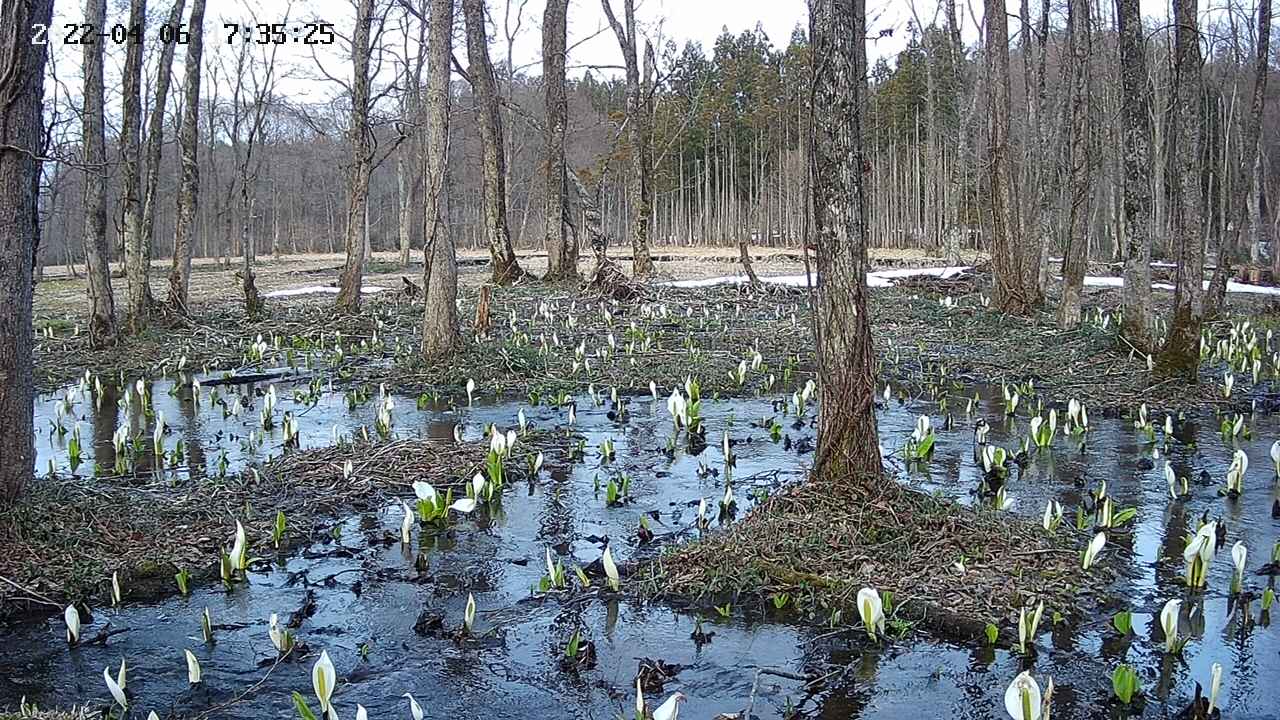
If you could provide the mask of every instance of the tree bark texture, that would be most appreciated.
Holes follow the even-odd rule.
[[[1151,304],[1151,226],[1152,204],[1151,176],[1152,154],[1151,94],[1146,64],[1146,47],[1139,0],[1116,0],[1116,8],[1119,60],[1122,89],[1121,114],[1123,182],[1123,223],[1125,251],[1122,298],[1123,308],[1122,329],[1129,342],[1142,351],[1149,353],[1154,349]]]
[[[126,313],[126,324],[130,332],[135,334],[145,330],[149,322],[151,298],[148,283],[149,269],[145,252],[141,200],[142,165],[141,146],[141,88],[144,45],[142,41],[145,33],[140,32],[136,40],[131,37],[127,46],[122,87],[123,94],[120,139],[123,181],[122,224],[127,292]],[[130,0],[129,28],[145,28],[146,0]]]
[[[568,106],[565,87],[567,40],[567,14],[568,0],[548,0],[544,14],[543,28],[543,77],[547,123],[546,127],[545,194],[545,242],[549,260],[547,280],[564,280],[577,279],[578,246],[576,236],[567,231],[567,170],[564,147],[568,117]]]
[[[370,176],[372,169],[372,130],[369,124],[369,94],[370,39],[373,16],[373,0],[360,0],[352,40],[351,58],[353,65],[351,112],[348,131],[349,163],[347,182],[347,207],[345,231],[346,260],[340,280],[336,304],[340,310],[350,313],[358,312],[361,301],[362,278],[366,259],[366,217]]]
[[[633,212],[631,239],[633,258],[633,276],[639,278],[652,275],[655,269],[649,250],[648,238],[652,207],[652,170],[651,99],[645,91],[645,85],[651,84],[650,68],[652,49],[647,47],[645,72],[650,81],[642,86],[635,23],[634,0],[623,0],[625,26],[616,19],[610,0],[602,0],[602,5],[624,57],[626,92],[626,104],[625,119],[630,150],[630,171],[628,179],[628,200]]]
[[[879,476],[881,463],[874,411],[873,353],[867,304],[867,217],[861,115],[866,93],[865,0],[810,0],[810,26],[814,52],[812,125],[810,170],[819,280],[816,323],[821,405],[815,473],[837,478],[855,477],[868,482]]]
[[[84,103],[82,124],[85,171],[84,206],[84,243],[86,262],[87,289],[90,307],[89,332],[91,347],[97,349],[113,344],[116,340],[117,328],[109,265],[110,249],[107,238],[107,219],[106,186],[108,174],[105,145],[104,100],[104,43],[87,43],[83,46]],[[85,22],[95,27],[104,27],[106,14],[106,0],[86,0]]]
[[[454,243],[443,216],[447,191],[447,165],[450,105],[449,88],[451,65],[454,0],[431,0],[425,105],[423,109],[425,124],[423,181],[424,185],[424,281],[425,301],[421,352],[426,359],[439,359],[461,344],[457,307],[457,269]]]
[[[492,279],[495,284],[508,285],[523,279],[525,274],[517,260],[511,243],[507,218],[506,165],[500,106],[496,79],[489,54],[483,0],[462,0],[467,42],[469,73],[476,99],[479,131],[482,149],[482,184],[484,224],[488,239],[492,268]]]
[[[33,262],[40,235],[37,187],[44,134],[42,106],[47,45],[31,43],[31,25],[51,23],[52,0],[5,0],[0,3],[0,116],[0,233],[0,299],[5,309],[0,314],[0,422],[5,430],[0,435],[0,509],[8,506],[16,499],[32,475],[34,464],[34,399],[32,306],[33,296]]]
[[[203,48],[202,34],[206,0],[194,0],[188,26],[191,33],[191,39],[186,52],[184,79],[184,107],[178,135],[181,161],[181,175],[178,188],[174,246],[169,283],[168,304],[174,312],[187,313],[194,234],[200,182],[198,160],[199,111]]]
[[[1080,325],[1083,283],[1088,258],[1090,213],[1094,164],[1094,134],[1091,110],[1092,74],[1090,69],[1092,42],[1091,0],[1069,0],[1068,13],[1070,99],[1068,153],[1069,178],[1067,240],[1063,263],[1062,291],[1057,316],[1058,328],[1071,329]]]

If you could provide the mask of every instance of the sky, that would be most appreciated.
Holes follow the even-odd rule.
[[[660,47],[671,39],[680,47],[687,39],[700,42],[708,53],[722,30],[737,34],[760,25],[775,47],[785,47],[795,26],[807,27],[807,0],[637,0],[636,13],[640,32]],[[338,34],[348,35],[355,18],[351,0],[209,0],[206,18],[206,55],[230,49],[222,22],[276,23],[288,19],[291,25],[317,17],[333,23]],[[512,54],[514,66],[533,76],[541,73],[541,21],[545,0],[517,0],[486,0],[491,20],[491,55],[496,64],[506,57],[505,27],[518,28]],[[600,73],[617,73],[622,60],[617,42],[609,27],[599,0],[571,0],[569,11],[570,75],[579,75],[589,67]],[[343,49],[323,46],[314,50],[289,43],[280,50],[279,59],[295,69],[280,89],[300,101],[319,101],[333,96],[341,90],[316,70],[316,57],[330,75],[345,78],[351,70]],[[867,0],[868,34],[874,38],[883,30],[893,30],[891,37],[867,42],[871,63],[884,56],[891,60],[905,46],[914,8],[924,24],[943,20],[935,0]],[[51,37],[58,57],[58,74],[72,93],[78,92],[80,47],[61,45],[61,23],[79,21],[81,2],[59,2]],[[960,22],[966,44],[977,42],[981,8],[979,0],[961,2]],[[108,87],[123,62],[123,46],[108,45]],[[1157,0],[1142,0],[1143,13],[1151,17],[1166,18],[1168,3]],[[158,28],[170,6],[170,0],[151,0],[152,28]],[[127,1],[110,0],[108,24],[126,21]],[[1011,38],[1017,43],[1017,0],[1008,0]],[[458,36],[454,54],[465,59],[465,50]],[[173,71],[181,77],[182,57],[180,48]],[[622,0],[612,0],[615,12],[621,20]]]

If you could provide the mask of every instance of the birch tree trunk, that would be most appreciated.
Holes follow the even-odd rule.
[[[443,358],[461,343],[457,310],[457,270],[454,243],[443,215],[447,192],[447,167],[450,101],[449,90],[454,0],[431,0],[430,10],[425,104],[423,108],[426,129],[424,141],[424,281],[425,301],[421,353],[427,359]]]
[[[810,28],[814,52],[813,97],[810,171],[819,282],[815,324],[822,403],[814,472],[832,478],[878,479],[881,463],[873,403],[873,353],[867,304],[867,222],[861,116],[866,91],[865,0],[810,0]]]
[[[336,305],[339,310],[354,314],[360,310],[362,279],[366,258],[366,218],[372,159],[372,131],[369,125],[369,93],[370,39],[373,16],[373,0],[359,0],[355,27],[352,38],[352,55],[353,71],[350,125],[348,129],[348,140],[350,155],[347,183],[347,207],[345,231],[346,262],[340,279]]]
[[[200,185],[198,159],[199,111],[203,50],[203,25],[206,0],[194,0],[189,21],[191,37],[184,66],[184,104],[178,139],[182,166],[177,198],[174,245],[169,282],[168,304],[173,311],[186,314],[187,309],[191,270],[191,264]]]
[[[484,225],[487,234],[492,266],[492,280],[496,285],[509,285],[523,279],[526,274],[517,261],[510,238],[506,207],[506,164],[497,83],[489,53],[484,11],[484,0],[462,0],[466,32],[470,79],[476,96],[478,124],[482,148],[482,176]]]
[[[89,335],[91,347],[97,349],[113,344],[116,340],[117,330],[113,292],[111,284],[107,235],[106,183],[108,174],[105,145],[104,110],[104,43],[84,43],[83,47],[84,103],[82,124],[85,171],[84,206],[84,241],[88,298],[90,303]],[[106,0],[87,0],[85,22],[95,27],[104,27],[106,14]]]
[[[567,34],[567,14],[568,0],[547,0],[542,30],[543,52],[543,78],[547,121],[546,134],[545,186],[545,242],[549,259],[546,280],[563,280],[578,279],[578,249],[576,236],[566,232],[567,218],[567,183],[564,145],[568,118],[568,106],[565,87]]]
[[[1152,154],[1151,94],[1146,64],[1146,48],[1139,0],[1117,0],[1116,9],[1119,59],[1123,98],[1121,106],[1124,210],[1123,220],[1125,252],[1123,288],[1123,332],[1131,344],[1143,352],[1150,353],[1153,349],[1151,301],[1151,228],[1152,206],[1151,174]]]
[[[141,91],[146,9],[146,0],[130,0],[129,28],[140,28],[137,39],[131,37],[127,47],[122,87],[123,97],[123,114],[120,135],[123,180],[122,223],[127,291],[126,324],[131,333],[140,333],[148,327],[150,307],[149,270],[145,248],[140,193],[142,168],[141,147]]]
[[[1013,184],[1010,151],[1010,72],[1007,17],[1003,0],[984,0],[989,107],[987,163],[989,169],[991,248],[995,290],[994,301],[1002,312],[1027,316],[1040,301],[1037,285],[1038,267],[1020,230],[1017,194]]]
[[[0,424],[5,430],[0,436],[0,509],[11,505],[32,475],[35,459],[33,439],[34,388],[32,346],[33,261],[39,240],[37,180],[40,174],[44,130],[42,106],[47,45],[31,43],[31,27],[36,24],[50,25],[53,0],[6,0],[0,4],[0,96],[6,99],[0,106],[0,198],[5,199],[0,204],[0,301],[5,305],[0,315]]]
[[[1204,200],[1200,183],[1205,142],[1203,135],[1204,100],[1201,73],[1202,63],[1199,44],[1197,0],[1173,0],[1174,30],[1174,102],[1172,138],[1174,170],[1173,239],[1177,264],[1173,314],[1165,344],[1157,360],[1157,369],[1164,374],[1195,381],[1199,363],[1200,334],[1203,316],[1202,299],[1204,252]]]
[[[635,27],[634,0],[623,0],[625,26],[618,21],[613,11],[610,0],[602,0],[603,9],[617,39],[624,58],[626,90],[627,88],[625,119],[630,150],[630,171],[628,179],[628,201],[632,209],[631,235],[633,258],[633,276],[639,278],[652,275],[655,269],[649,251],[648,237],[651,209],[651,143],[649,101],[642,89]]]
[[[1240,156],[1232,196],[1228,209],[1232,224],[1219,246],[1216,265],[1205,301],[1205,313],[1212,318],[1224,309],[1227,283],[1230,277],[1233,254],[1239,247],[1244,229],[1251,225],[1250,204],[1253,170],[1257,160],[1262,120],[1266,102],[1266,90],[1270,54],[1271,12],[1272,0],[1259,0],[1256,37],[1254,83],[1250,112],[1245,116],[1241,142]]]
[[[1063,263],[1063,285],[1057,316],[1058,328],[1069,329],[1079,326],[1081,318],[1081,297],[1088,254],[1094,156],[1094,132],[1091,114],[1091,78],[1090,63],[1092,50],[1090,0],[1070,0],[1068,7],[1069,62],[1071,86],[1068,158],[1070,173],[1067,240]]]

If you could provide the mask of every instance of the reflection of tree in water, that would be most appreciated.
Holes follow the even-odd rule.
[[[203,422],[200,416],[199,399],[196,398],[188,380],[184,380],[176,386],[178,408],[184,424],[182,435],[184,445],[185,461],[192,478],[203,477],[206,472],[206,453],[204,447]]]
[[[93,460],[106,472],[112,472],[116,461],[116,455],[114,445],[114,434],[119,426],[119,402],[120,390],[115,384],[103,384],[101,392],[91,402],[93,445]]]

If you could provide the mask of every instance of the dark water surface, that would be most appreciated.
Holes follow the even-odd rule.
[[[0,629],[0,708],[15,706],[23,696],[44,706],[110,703],[101,670],[128,661],[132,715],[292,718],[291,691],[311,697],[310,667],[321,649],[329,651],[341,679],[334,700],[342,717],[353,717],[358,702],[375,718],[410,718],[405,692],[412,692],[432,718],[632,717],[636,664],[646,657],[684,666],[651,704],[678,690],[689,696],[680,717],[705,718],[744,710],[759,667],[827,678],[811,692],[798,680],[766,673],[759,678],[753,714],[779,718],[791,707],[807,718],[1004,717],[1004,688],[1024,666],[1057,685],[1054,718],[1120,716],[1109,699],[1111,670],[1122,661],[1137,667],[1147,699],[1143,717],[1171,717],[1189,702],[1196,680],[1207,686],[1213,662],[1223,664],[1221,704],[1226,718],[1280,718],[1280,705],[1266,688],[1280,679],[1280,643],[1275,625],[1241,628],[1241,614],[1230,607],[1231,545],[1240,539],[1249,547],[1247,585],[1259,594],[1269,578],[1252,575],[1269,558],[1280,524],[1270,513],[1278,489],[1267,450],[1280,431],[1275,417],[1249,418],[1255,440],[1239,444],[1252,460],[1238,501],[1217,496],[1232,455],[1211,418],[1184,430],[1168,452],[1180,474],[1192,476],[1191,499],[1170,502],[1162,472],[1164,452],[1147,471],[1138,466],[1152,451],[1128,420],[1093,418],[1086,452],[1063,434],[1010,481],[1011,513],[1038,519],[1048,498],[1063,503],[1067,533],[1083,496],[1103,478],[1118,505],[1139,510],[1130,532],[1112,533],[1101,562],[1123,569],[1112,591],[1114,608],[1134,611],[1134,637],[1123,643],[1105,626],[1113,609],[1077,625],[1042,623],[1034,664],[1010,652],[922,638],[872,648],[860,629],[838,632],[781,614],[734,608],[730,619],[701,615],[711,643],[694,643],[694,612],[585,594],[543,596],[533,591],[544,573],[544,550],[550,545],[569,568],[598,560],[606,536],[620,564],[651,556],[659,545],[696,536],[692,527],[699,497],[713,508],[723,493],[723,477],[699,472],[699,463],[721,471],[720,437],[725,429],[737,441],[734,491],[742,514],[757,496],[802,478],[813,455],[775,442],[754,421],[777,415],[791,440],[813,439],[814,429],[775,412],[772,399],[703,401],[709,447],[696,456],[663,453],[672,427],[664,399],[632,398],[630,422],[615,423],[584,394],[577,397],[577,431],[588,439],[585,463],[545,469],[538,481],[509,483],[501,504],[459,522],[450,535],[428,539],[426,572],[413,566],[421,531],[414,529],[413,550],[382,539],[399,533],[400,508],[342,518],[337,538],[294,552],[280,564],[258,563],[233,593],[211,586],[160,602],[97,609],[88,636],[106,623],[128,630],[101,645],[67,649],[61,617]],[[164,441],[170,451],[181,437],[186,454],[176,473],[193,478],[239,469],[283,452],[280,425],[255,449],[245,442],[257,422],[265,385],[220,386],[223,399],[242,392],[253,406],[225,419],[204,388],[198,408],[188,388],[153,382],[149,392],[170,429]],[[1227,544],[1214,561],[1202,603],[1203,627],[1179,659],[1163,658],[1158,613],[1167,598],[1188,596],[1181,584],[1183,538],[1203,511],[1227,521]],[[992,423],[990,441],[1014,447],[1000,408],[988,390],[973,417],[955,411],[955,430],[940,430],[934,460],[899,475],[914,486],[972,504],[981,472],[972,455],[972,424],[979,415]],[[513,403],[418,410],[413,398],[395,397],[394,434],[451,441],[456,423],[472,439],[490,422],[512,429],[519,409],[540,429],[567,423],[564,409]],[[302,448],[323,446],[373,423],[378,392],[351,411],[341,392],[321,392],[313,405],[293,399],[307,382],[276,380],[279,410],[298,414]],[[108,398],[100,411],[83,398],[73,406],[85,448],[81,474],[115,463],[111,435],[122,422],[150,448],[152,424]],[[286,619],[311,593],[316,608],[296,632],[314,655],[273,668],[267,621],[273,611]],[[883,450],[893,455],[923,411],[943,425],[935,403],[891,404],[879,413]],[[69,469],[66,446],[50,430],[61,394],[38,403],[37,469]],[[564,644],[576,629],[596,645],[598,665],[574,674],[559,668]],[[608,509],[598,485],[625,472],[631,479],[632,504]],[[458,642],[447,633],[460,626],[468,592],[477,599],[479,637]],[[633,539],[640,515],[653,512],[657,544],[640,547]],[[446,631],[420,635],[413,628],[423,610],[442,614]],[[184,647],[200,658],[205,682],[192,691],[187,682]],[[201,642],[199,615],[207,606],[218,629],[213,647]],[[594,449],[607,437],[616,443],[617,460],[603,466]],[[517,444],[517,460],[538,449]],[[1026,416],[1021,416],[1015,433],[1026,435]]]

